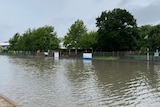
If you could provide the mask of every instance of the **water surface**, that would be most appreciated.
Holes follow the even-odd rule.
[[[141,107],[160,107],[160,62],[138,62],[104,61],[93,60],[91,61],[79,59],[54,59],[46,57],[45,58],[25,57],[17,57],[0,55],[0,92],[8,97],[22,107],[113,107],[118,106],[125,107],[134,107],[132,106]]]

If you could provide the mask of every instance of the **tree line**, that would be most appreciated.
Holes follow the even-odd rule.
[[[46,26],[40,27],[36,29],[29,29],[25,32],[22,34],[16,33],[9,41],[10,45],[9,50],[20,51],[27,51],[48,50],[56,50],[60,49],[60,42],[63,42],[63,45],[69,50],[74,48],[76,53],[79,48],[88,51],[86,50],[91,49],[97,51],[123,51],[136,50],[140,50],[144,53],[148,47],[151,51],[155,51],[155,50],[160,48],[160,24],[152,26],[153,25],[146,25],[138,27],[136,21],[136,20],[132,14],[125,9],[121,9],[117,8],[109,11],[103,11],[100,16],[96,18],[96,25],[98,29],[97,31],[89,31],[83,21],[84,20],[77,20],[72,24],[68,30],[67,34],[62,38],[58,38],[57,34],[54,30],[54,26]]]
[[[50,26],[42,26],[44,27],[40,27],[36,29],[28,29],[25,33],[21,35],[18,33],[15,34],[9,41],[10,45],[9,50],[20,51],[29,51],[46,50],[53,50],[61,48],[59,46],[60,41],[57,36],[56,32],[54,31],[54,27]]]

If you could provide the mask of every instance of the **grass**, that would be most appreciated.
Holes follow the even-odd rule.
[[[136,59],[146,59],[147,57],[147,55],[126,55],[126,56],[135,58]],[[152,56],[153,55],[149,55],[150,59]]]
[[[118,57],[114,57],[110,56],[109,57],[105,56],[96,56],[94,57],[93,58],[93,59],[98,60],[118,60],[119,58]]]

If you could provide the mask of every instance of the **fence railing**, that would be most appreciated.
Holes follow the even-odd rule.
[[[108,57],[112,57],[117,59],[118,60],[133,60],[144,61],[148,60],[148,58],[146,57],[149,57],[149,59],[151,61],[160,61],[160,57],[158,52],[158,55],[155,55],[155,52],[149,52],[149,56],[148,56],[147,56],[147,52],[145,53],[144,53],[137,51],[126,51],[124,52],[93,52],[92,54],[93,58],[96,57],[103,57],[101,58],[105,57],[103,58]],[[83,56],[83,52],[78,52],[77,54],[74,52],[65,52],[65,53],[60,51],[59,54],[60,52],[60,57],[81,57]],[[17,52],[13,52],[12,54],[17,55],[31,55],[35,56],[39,55],[40,56],[44,56],[43,52],[42,52],[38,54],[36,53],[38,52],[34,52],[28,51],[29,52],[19,51],[15,51]],[[48,56],[53,57],[53,55],[54,51],[50,51],[52,52],[49,52]],[[1,52],[0,54],[5,54]]]
[[[143,53],[142,53],[138,51],[129,51],[125,52],[95,52],[93,53],[93,57],[96,56],[97,57],[101,57],[99,56],[104,57],[116,57],[120,60],[136,60],[143,61],[147,60],[152,61],[160,61],[160,56],[159,52],[158,55],[155,55],[155,52],[149,52],[148,56],[147,57],[147,52]]]

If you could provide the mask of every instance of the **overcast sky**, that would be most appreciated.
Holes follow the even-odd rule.
[[[115,8],[120,8],[128,10],[134,17],[137,21],[138,26],[144,25],[147,24],[159,24],[160,22],[160,13],[159,15],[160,7],[160,0],[1,0],[0,3],[0,42],[9,40],[14,34],[18,32],[22,35],[28,28],[32,28],[30,29],[41,27],[45,25],[49,25],[54,26],[55,30],[57,33],[58,37],[62,37],[68,32],[68,28],[78,19],[83,20],[89,31],[91,30],[95,30],[97,29],[95,24],[96,22],[95,18],[96,18],[101,15],[101,12],[107,10],[111,10]]]

